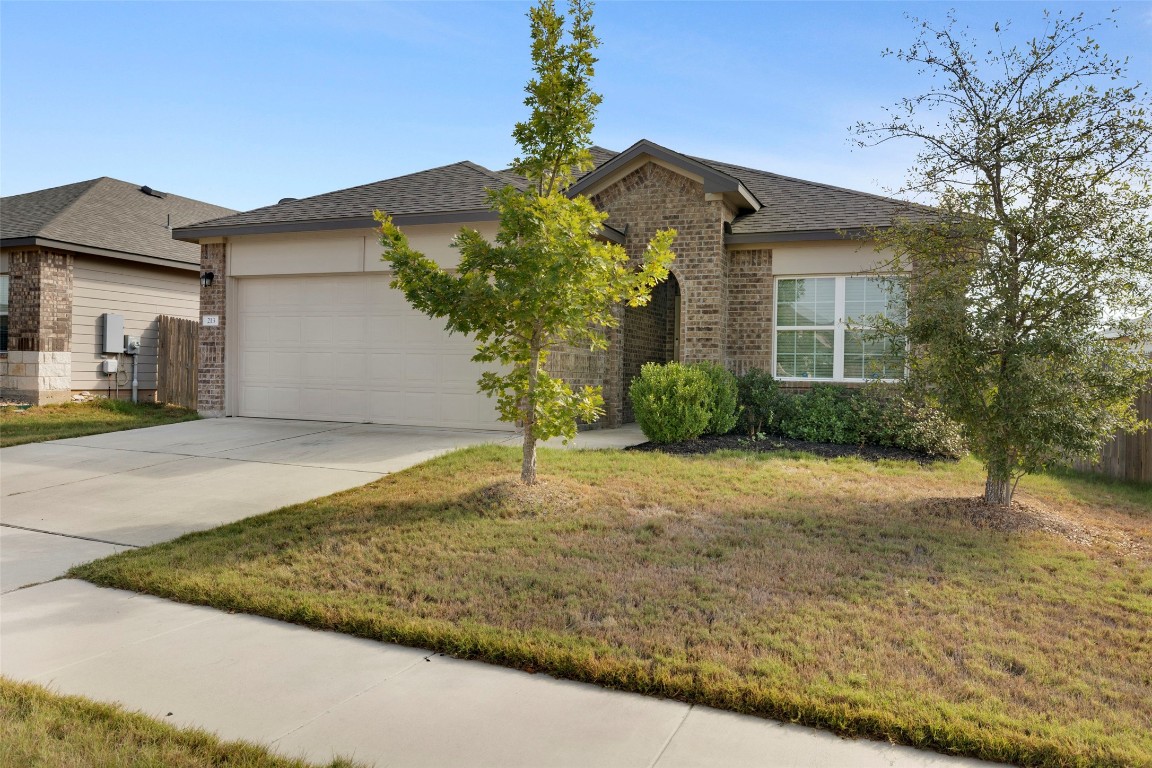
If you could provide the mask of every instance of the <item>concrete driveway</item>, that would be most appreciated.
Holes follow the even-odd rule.
[[[144,546],[364,484],[456,448],[486,442],[516,442],[513,433],[411,429],[359,424],[233,418],[205,420],[7,448],[0,455],[0,592],[59,577],[71,566],[133,547]]]

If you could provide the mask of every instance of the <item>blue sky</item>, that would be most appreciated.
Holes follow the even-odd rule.
[[[0,2],[0,194],[10,195],[106,175],[241,210],[351,186],[466,159],[499,169],[515,155],[511,126],[524,116],[523,85],[531,75],[525,2],[407,3],[363,2]],[[898,144],[864,150],[850,146],[848,128],[856,120],[880,117],[882,107],[927,88],[911,66],[879,54],[911,43],[915,32],[905,13],[940,20],[951,6],[942,3],[602,2],[594,15],[602,44],[595,86],[604,96],[593,139],[616,150],[645,137],[679,151],[877,193],[898,186],[916,148]],[[986,41],[994,21],[1011,19],[1015,36],[1038,33],[1044,6],[1103,20],[1114,4],[998,3],[955,3],[957,15]],[[1152,3],[1115,3],[1120,27],[1099,30],[1102,47],[1114,56],[1129,56],[1132,76],[1152,83]]]

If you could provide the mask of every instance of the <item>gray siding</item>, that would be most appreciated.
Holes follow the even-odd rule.
[[[172,269],[110,259],[77,256],[75,260],[72,329],[72,389],[107,392],[110,378],[99,373],[103,343],[101,317],[105,312],[124,316],[125,334],[141,336],[142,352],[138,358],[138,377],[140,390],[154,390],[156,386],[157,317],[162,314],[186,318],[199,318],[199,280],[197,271]],[[123,355],[121,364],[129,367],[130,361]]]

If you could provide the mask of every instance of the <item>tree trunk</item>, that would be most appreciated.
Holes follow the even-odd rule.
[[[526,425],[524,434],[521,479],[525,485],[531,485],[536,484],[537,480],[536,471],[536,438],[531,429]]]
[[[1011,505],[1013,489],[1013,484],[1009,473],[995,471],[990,467],[987,475],[984,498],[986,503],[997,506],[1007,507]]]
[[[537,483],[536,466],[536,445],[537,439],[534,433],[537,378],[540,364],[539,331],[534,334],[531,352],[527,390],[523,402],[522,411],[524,427],[523,454],[522,461],[521,480],[524,485],[533,485]]]

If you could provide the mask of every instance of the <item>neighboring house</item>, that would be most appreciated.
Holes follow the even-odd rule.
[[[201,269],[215,278],[202,292],[201,311],[208,323],[201,328],[200,411],[205,414],[310,419],[467,428],[499,428],[492,402],[475,391],[480,368],[470,361],[473,345],[410,307],[400,292],[392,288],[371,215],[376,208],[390,213],[416,248],[450,269],[459,259],[450,242],[462,225],[493,237],[497,228],[496,215],[487,206],[486,189],[525,182],[515,175],[463,162],[175,229],[173,237],[202,245]],[[860,274],[882,266],[884,259],[856,237],[869,227],[886,226],[905,204],[887,198],[684,155],[643,140],[620,154],[595,148],[596,168],[580,178],[570,193],[583,193],[610,215],[604,237],[624,245],[631,257],[639,258],[657,228],[677,228],[672,274],[646,307],[622,310],[622,324],[610,332],[610,350],[600,353],[570,349],[554,352],[548,368],[576,385],[603,384],[608,426],[632,420],[626,389],[645,361],[718,361],[738,372],[757,367],[802,386],[815,380],[850,381],[901,376],[902,363],[845,321],[887,310],[884,283]]]
[[[117,356],[104,354],[103,315],[114,314],[123,318],[123,334],[141,338],[137,375],[142,399],[151,399],[155,389],[157,318],[161,314],[196,319],[199,308],[199,248],[172,239],[171,228],[235,212],[229,209],[104,177],[64,186],[0,198],[0,301],[3,307],[0,355],[0,396],[41,404],[69,400],[75,391],[115,392],[115,376],[101,373],[102,360]],[[120,384],[120,395],[126,395],[126,385]]]

